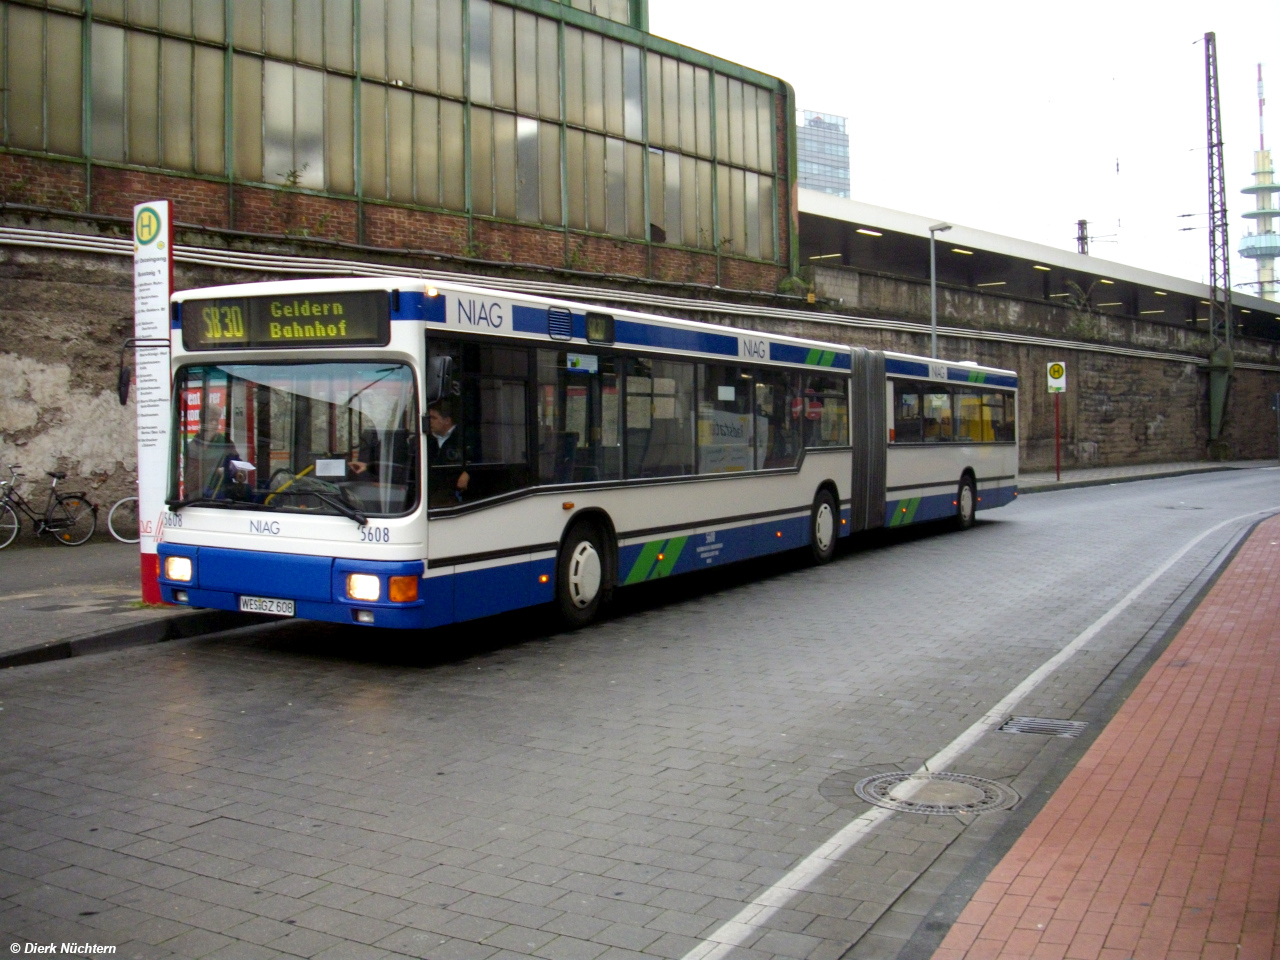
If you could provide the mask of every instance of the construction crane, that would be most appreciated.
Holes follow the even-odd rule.
[[[1210,269],[1209,323],[1210,353],[1208,366],[1210,382],[1210,421],[1209,426],[1210,456],[1225,460],[1230,454],[1229,448],[1220,438],[1226,410],[1233,367],[1233,324],[1231,316],[1230,250],[1228,236],[1223,149],[1215,33],[1209,32],[1204,35],[1207,115]]]

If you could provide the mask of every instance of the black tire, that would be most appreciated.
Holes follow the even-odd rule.
[[[589,523],[576,523],[564,538],[557,561],[557,603],[562,618],[570,628],[578,628],[593,622],[611,586],[609,555],[604,543],[604,537],[596,525]]]
[[[6,503],[0,503],[0,550],[6,547],[16,538],[21,526],[20,519],[14,510]]]
[[[138,497],[126,497],[116,502],[112,507],[108,516],[108,527],[111,534],[116,540],[126,543],[138,543],[140,539],[138,508]]]
[[[966,530],[973,527],[977,502],[976,489],[973,479],[967,475],[961,479],[957,495],[957,510],[955,520],[956,527],[960,530]]]
[[[834,497],[827,489],[818,490],[813,504],[810,527],[811,533],[810,543],[812,556],[815,563],[822,564],[830,562],[834,557],[838,538],[839,518],[839,510]]]
[[[80,496],[63,496],[59,495],[53,507],[49,528],[58,542],[68,546],[78,546],[90,539],[96,529],[97,507]]]

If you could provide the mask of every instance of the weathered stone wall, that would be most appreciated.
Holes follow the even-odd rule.
[[[85,490],[104,507],[135,490],[136,460],[133,407],[120,407],[114,393],[120,344],[132,333],[132,261],[126,257],[0,245],[0,464],[21,463],[32,481],[42,481],[44,470],[66,469],[71,487]],[[1080,349],[944,336],[940,340],[941,355],[1017,370],[1023,383],[1020,399],[1021,466],[1025,471],[1053,467],[1053,401],[1046,393],[1045,370],[1048,361],[1066,361],[1069,388],[1062,401],[1064,467],[1205,460],[1207,443],[1207,375],[1194,363],[1102,353],[1084,349],[1089,343],[1131,346],[1193,356],[1208,354],[1204,333],[1122,318],[1077,315],[1057,307],[944,289],[941,296],[941,325],[1077,341]],[[905,331],[837,324],[816,315],[831,310],[833,303],[816,305],[814,319],[753,320],[708,309],[694,318],[913,354],[928,354],[928,285],[825,269],[817,278],[821,296],[846,300],[838,308],[850,314],[920,322],[919,328]],[[1278,371],[1237,369],[1224,433],[1239,458],[1268,458],[1277,456],[1275,417],[1268,403],[1280,387]],[[283,278],[267,274],[178,264],[176,288]],[[1280,367],[1274,344],[1245,341],[1238,346],[1237,360]],[[240,241],[235,246],[330,256],[332,251]],[[759,295],[750,300],[763,305],[796,307],[796,302]],[[658,294],[687,295],[688,290],[648,285],[645,289]],[[404,259],[407,268],[443,266]],[[43,224],[50,229],[67,230],[68,222]]]

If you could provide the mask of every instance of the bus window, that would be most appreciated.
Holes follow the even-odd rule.
[[[847,378],[811,375],[804,377],[803,399],[805,404],[804,417],[805,447],[849,446],[848,387]]]
[[[646,478],[694,474],[693,424],[694,365],[690,363],[652,359],[623,359],[625,408],[626,474],[627,478]]]
[[[999,442],[1013,442],[1015,438],[1015,426],[1014,399],[1011,394],[993,392],[983,394],[982,398],[985,420],[989,423],[990,439]]]
[[[537,412],[538,476],[541,483],[589,482],[620,479],[621,474],[621,434],[619,420],[619,391],[615,360],[612,356],[540,349],[537,353]]]
[[[925,442],[948,442],[954,439],[954,422],[952,412],[952,395],[946,387],[931,384],[926,386],[922,401],[922,408]]]
[[[923,438],[921,415],[920,384],[912,382],[894,380],[894,443],[919,443]]]
[[[983,402],[983,396],[977,390],[970,388],[955,388],[955,406],[957,425],[957,439],[963,443],[988,442],[994,440],[991,424],[987,415],[988,409]]]
[[[754,390],[752,373],[741,368],[717,364],[699,364],[698,420],[697,424],[698,472],[704,474],[747,471],[755,468],[754,420],[752,398]]]
[[[762,469],[795,467],[803,441],[803,407],[799,392],[800,386],[798,373],[786,370],[769,369],[758,371],[755,384],[756,393],[757,443],[757,467]]]

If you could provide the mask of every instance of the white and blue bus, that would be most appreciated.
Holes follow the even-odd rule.
[[[831,559],[839,538],[867,529],[950,518],[967,528],[976,510],[1008,504],[1017,493],[1017,377],[1010,372],[444,282],[405,278],[260,283],[183,291],[172,297],[173,427],[165,522],[159,546],[162,596],[169,603],[398,628],[430,627],[553,602],[571,625],[588,623],[615,588],[790,549],[808,549],[818,563]]]

